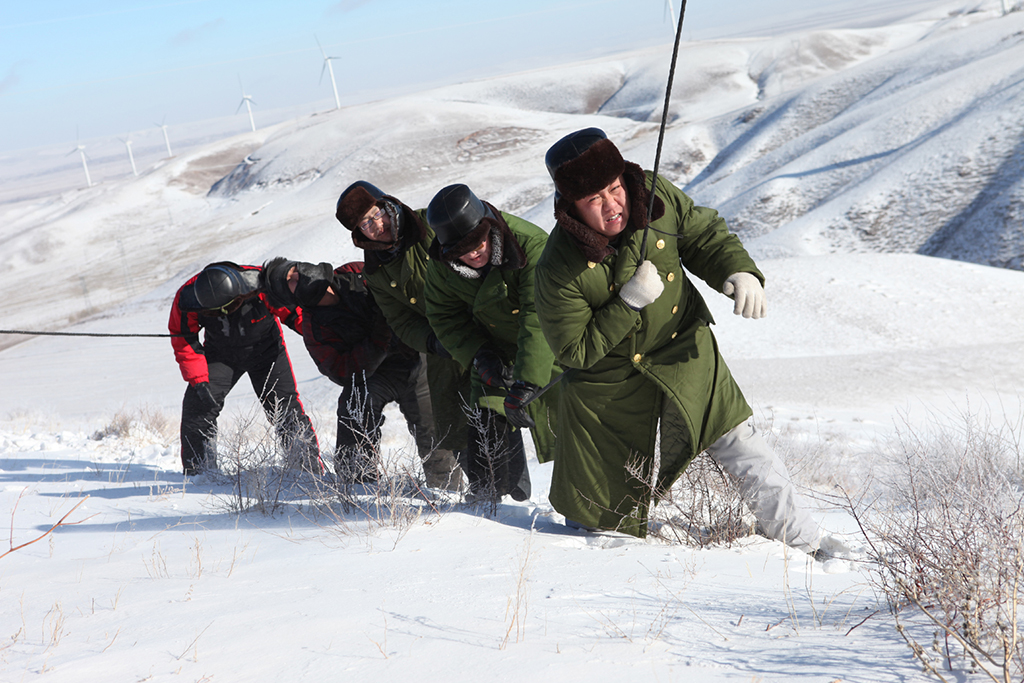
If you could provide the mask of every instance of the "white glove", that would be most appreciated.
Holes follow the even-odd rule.
[[[728,277],[723,285],[723,294],[734,299],[734,314],[741,315],[745,318],[751,318],[758,319],[766,316],[766,300],[764,290],[758,278],[748,272],[737,272]]]
[[[646,259],[637,269],[631,279],[624,284],[619,291],[619,295],[626,304],[631,308],[638,311],[656,300],[664,290],[664,284],[654,264]]]

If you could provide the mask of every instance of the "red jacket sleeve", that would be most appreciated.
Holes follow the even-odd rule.
[[[170,337],[175,359],[179,366],[183,379],[192,385],[209,380],[208,368],[204,349],[199,337],[200,326],[196,312],[188,312],[181,310],[179,303],[181,292],[180,287],[173,300],[168,325],[169,332],[173,335],[182,335]],[[198,274],[183,285],[182,289],[196,280]]]

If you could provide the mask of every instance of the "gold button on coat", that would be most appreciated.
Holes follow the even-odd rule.
[[[642,358],[641,354],[637,353],[633,358],[634,362],[640,362],[641,358]]]
[[[512,312],[514,315],[519,313],[519,309],[513,309]]]
[[[597,264],[595,262],[589,261],[588,262],[588,268],[592,269],[596,267]]]
[[[673,306],[672,310],[672,314],[676,314],[678,311],[678,306]]]
[[[659,239],[656,244],[657,249],[662,249],[665,247],[665,243],[664,239]]]
[[[675,274],[671,272],[667,274],[667,280],[670,282],[674,281],[675,277]]]
[[[415,297],[411,297],[410,299],[410,303],[414,305],[417,303],[417,299]]]
[[[397,282],[395,281],[391,281],[390,286],[393,288],[397,287]]]

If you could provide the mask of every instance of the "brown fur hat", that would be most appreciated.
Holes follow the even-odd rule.
[[[375,186],[368,182],[360,180],[353,183],[342,192],[337,203],[336,212],[336,218],[344,227],[351,231],[355,231],[364,214],[377,203],[377,201],[385,194]]]

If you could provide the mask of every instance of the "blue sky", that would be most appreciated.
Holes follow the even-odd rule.
[[[247,125],[244,108],[237,114],[243,88],[255,101],[255,114],[288,107],[306,107],[310,111],[334,107],[329,77],[321,79],[322,59],[317,37],[333,61],[343,105],[425,87],[672,42],[673,29],[664,0],[523,0],[513,3],[484,0],[365,0],[269,2],[265,0],[93,1],[44,1],[5,3],[0,21],[0,151],[73,142],[75,138],[126,134],[165,121],[170,124],[237,115],[241,132]],[[740,34],[771,34],[806,16],[816,21],[826,14],[844,22],[866,6],[936,4],[915,0],[830,0],[824,7],[820,0],[691,0],[686,8],[685,39],[701,39]]]

